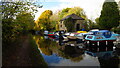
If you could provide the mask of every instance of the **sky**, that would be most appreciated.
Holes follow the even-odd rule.
[[[102,6],[105,0],[40,0],[42,1],[38,1],[37,3],[43,5],[43,7],[38,9],[38,11],[35,15],[35,20],[37,20],[37,19],[40,15],[40,14],[46,10],[53,10],[51,11],[55,12],[59,10],[62,10],[64,8],[70,7],[68,8],[74,7],[78,7],[83,8],[83,9],[86,14],[88,18],[94,21],[97,17],[99,17],[101,12]],[[116,2],[120,1],[120,0],[115,0]],[[107,0],[110,1],[112,0]]]

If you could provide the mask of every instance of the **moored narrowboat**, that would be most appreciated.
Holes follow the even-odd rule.
[[[106,30],[101,30],[99,31],[95,31],[91,34],[90,34],[85,37],[85,41],[89,42],[87,43],[92,42],[98,42],[98,45],[101,44],[99,42],[105,42],[106,45],[112,42],[112,44],[114,40],[115,42],[117,38],[115,37],[119,35],[117,34],[116,34],[113,32]]]
[[[54,32],[50,32],[49,31],[48,36],[55,36],[55,33]]]
[[[70,35],[66,37],[70,40],[76,40],[78,38],[74,35],[76,35],[76,33],[70,33]]]

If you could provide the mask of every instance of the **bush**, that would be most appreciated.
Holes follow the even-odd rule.
[[[110,30],[116,33],[120,34],[120,26],[116,28],[113,28]]]

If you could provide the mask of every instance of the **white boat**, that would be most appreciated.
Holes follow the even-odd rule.
[[[44,31],[44,35],[48,35],[49,31]]]
[[[87,33],[82,33],[75,35],[77,38],[78,39],[85,39],[85,36],[89,34]]]
[[[70,40],[76,40],[77,39],[76,34],[77,33],[70,33],[70,35],[66,37]]]

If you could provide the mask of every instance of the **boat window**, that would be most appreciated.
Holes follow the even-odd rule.
[[[87,33],[92,34],[94,33],[91,31]]]
[[[103,37],[98,37],[95,39],[103,39]]]
[[[104,33],[107,35],[108,35],[112,34],[109,32]]]
[[[98,32],[95,34],[97,34],[101,35],[102,33],[103,32]]]
[[[92,39],[92,36],[88,36],[87,38]]]

